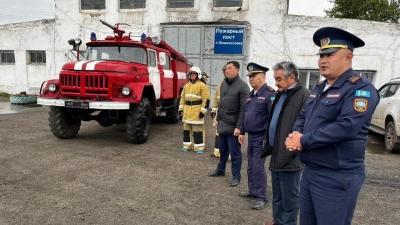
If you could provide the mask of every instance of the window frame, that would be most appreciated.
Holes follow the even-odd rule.
[[[149,49],[148,52],[148,65],[149,67],[153,67],[157,67],[157,55],[155,50]],[[152,54],[154,54],[154,63],[155,65],[153,66],[152,63],[153,63],[152,60]]]
[[[0,50],[0,64],[4,65],[8,65],[6,64],[10,65],[15,64],[15,51],[13,50]],[[12,59],[11,61],[13,62],[10,62],[3,62],[3,54],[6,54],[6,61],[7,61],[7,56],[9,53]]]
[[[144,2],[144,8],[133,8],[125,9],[127,8],[122,9],[121,6],[121,1],[123,0],[119,0],[118,4],[120,5],[118,6],[119,8],[118,10],[121,12],[140,12],[147,11],[147,9],[148,7],[147,8],[148,2],[150,0],[143,0]],[[128,0],[131,1],[135,1],[133,0]]]
[[[47,62],[46,55],[46,51],[34,50],[29,50],[28,53],[28,64],[44,64],[44,66]],[[36,59],[34,63],[32,60],[32,54],[42,54],[42,62],[38,62]],[[37,55],[36,58],[37,60]]]
[[[373,81],[376,76],[376,71],[372,70],[354,70],[354,72],[361,76],[366,78],[372,82],[373,82]],[[371,76],[371,80],[368,75],[368,74],[372,74]]]
[[[172,9],[181,9],[194,8],[195,4],[195,0],[167,0],[166,3],[166,7]],[[171,1],[177,1],[177,3],[182,2],[188,2],[192,3],[192,6],[190,7],[170,7]]]
[[[239,11],[238,9],[240,8],[240,11],[244,11],[248,11],[249,5],[249,0],[241,0],[242,4],[242,6],[223,7],[215,6],[215,2],[218,0],[212,0],[212,11],[219,12],[226,12],[226,11],[230,12],[235,11]]]
[[[379,87],[378,94],[380,97],[381,98],[386,98],[387,92],[390,87],[391,83],[386,83],[388,84],[384,84],[380,89]],[[381,94],[382,91],[384,91],[382,95]]]
[[[163,69],[170,70],[171,70],[171,57],[170,56],[166,54],[165,56],[165,60],[166,62],[165,63],[167,64],[163,65]]]
[[[310,90],[311,92],[315,87],[310,88],[310,81],[311,73],[316,72],[318,72],[319,73],[319,77],[318,82],[322,81],[321,80],[321,75],[319,71],[318,69],[299,69],[299,76],[298,80],[300,80],[301,72],[307,72],[306,77],[306,83],[301,82],[303,86],[304,87]]]
[[[213,0],[213,7],[217,7],[219,8],[226,7],[224,8],[231,7],[235,7],[237,9],[238,9],[237,7],[241,7],[239,8],[243,7],[243,0]],[[239,5],[229,6],[217,6],[218,2],[239,2]]]
[[[385,93],[385,97],[389,98],[390,97],[395,96],[395,95],[399,88],[399,84],[395,83],[391,83],[388,89],[387,90],[386,95]],[[391,91],[392,87],[396,87],[395,88],[394,92]],[[392,94],[389,96],[389,95],[391,92]]]
[[[200,9],[200,0],[193,0],[193,7],[179,8],[170,8],[169,6],[169,2],[172,0],[167,0],[166,3],[166,11],[169,12],[198,12]]]
[[[307,72],[306,77],[306,83],[301,82],[303,86],[311,91],[316,87],[314,87],[310,89],[310,80],[311,72],[317,72],[320,74],[319,77],[319,81],[323,80],[324,79],[322,75],[320,73],[318,69],[299,69],[299,79],[300,81],[301,72]],[[361,76],[366,78],[371,81],[372,84],[376,76],[376,71],[372,70],[354,70],[355,73]],[[368,75],[369,74],[371,75]]]
[[[85,12],[92,11],[97,11],[95,12],[102,11],[106,11],[107,7],[107,3],[106,5],[107,1],[105,0],[80,0],[80,10]],[[85,1],[104,1],[104,9],[97,9],[93,8],[89,9],[83,9],[83,2]],[[95,3],[94,3],[95,5],[94,6],[97,4]]]

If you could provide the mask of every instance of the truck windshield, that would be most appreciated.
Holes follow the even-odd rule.
[[[140,47],[113,46],[92,46],[87,48],[85,60],[119,60],[129,62],[133,62],[143,64],[147,64],[147,58],[145,49]]]

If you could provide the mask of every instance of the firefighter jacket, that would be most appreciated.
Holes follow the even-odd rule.
[[[205,108],[208,109],[209,108],[210,100],[210,94],[209,97],[207,100]],[[203,80],[201,79],[202,82],[207,85],[207,83]],[[209,89],[209,91],[210,91],[210,90]]]
[[[220,96],[220,94],[221,84],[219,84],[215,92],[213,99],[213,103],[211,112],[216,113],[217,113],[218,107]]]
[[[200,118],[200,113],[202,113],[204,117],[207,111],[206,105],[208,100],[210,99],[210,92],[208,86],[198,79],[197,79],[195,83],[188,82],[183,88],[181,95],[180,103],[179,107],[179,111],[183,111],[183,122],[190,124],[204,124],[204,119],[205,118]]]
[[[220,95],[221,83],[220,83],[217,88],[214,95],[213,99],[213,103],[211,112],[217,114],[219,101],[220,97]],[[215,116],[213,121],[214,123],[215,124],[217,116]]]

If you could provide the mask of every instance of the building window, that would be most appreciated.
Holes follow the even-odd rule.
[[[45,51],[30,51],[29,53],[30,59],[30,63],[35,64],[41,64],[46,63],[46,55]]]
[[[0,50],[1,58],[1,63],[15,63],[15,58],[14,51],[10,50]]]
[[[357,70],[354,72],[366,78],[372,82],[376,72],[374,71],[367,71]]]
[[[242,5],[242,0],[213,0],[213,6],[216,7],[241,7]]]
[[[300,74],[299,76],[299,80],[302,85],[310,90],[313,90],[317,85],[320,81],[320,74],[319,70],[299,70]]]
[[[320,81],[322,79],[319,70],[306,70],[300,69],[299,71],[300,73],[299,80],[302,85],[310,90],[313,90]],[[374,71],[356,70],[355,73],[364,77],[368,79],[372,82],[376,72]]]
[[[120,9],[134,9],[145,8],[146,2],[146,0],[120,0]]]
[[[193,8],[194,6],[194,0],[167,0],[167,4],[168,8]]]
[[[81,0],[81,10],[100,10],[105,9],[105,0]]]

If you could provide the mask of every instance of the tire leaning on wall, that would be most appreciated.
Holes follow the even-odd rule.
[[[10,103],[13,104],[36,104],[38,96],[36,95],[21,96],[15,95],[11,95],[10,98]]]

